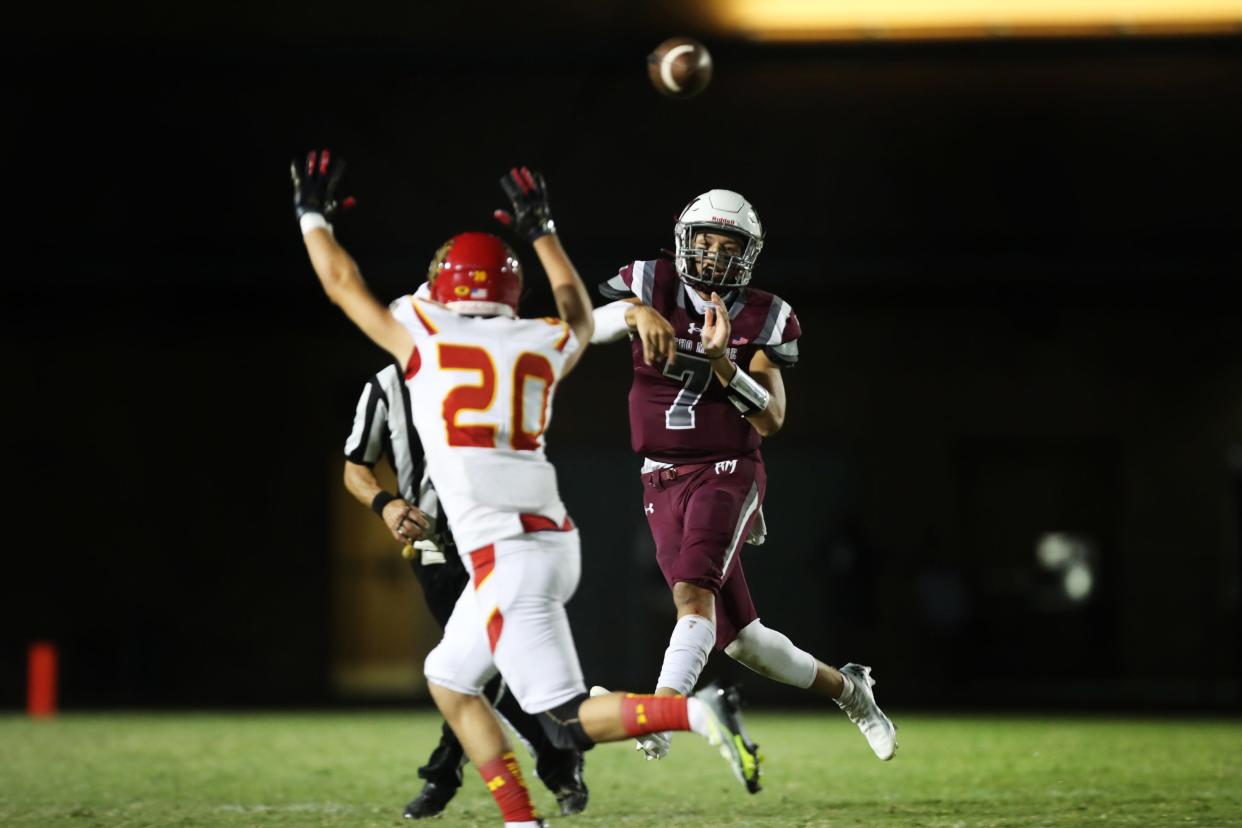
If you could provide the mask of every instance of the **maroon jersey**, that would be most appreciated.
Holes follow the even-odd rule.
[[[620,269],[618,275],[601,286],[601,293],[612,300],[634,295],[666,317],[675,331],[678,353],[675,362],[644,365],[641,342],[636,338],[631,341],[634,376],[629,398],[632,447],[637,453],[657,461],[672,463],[702,462],[740,457],[757,449],[762,437],[728,400],[702,349],[701,335],[704,316],[697,312],[671,260],[662,260],[636,261]],[[736,290],[725,299],[732,318],[728,357],[745,369],[760,348],[777,364],[785,368],[797,363],[800,326],[791,307],[777,296],[761,290],[747,288]]]

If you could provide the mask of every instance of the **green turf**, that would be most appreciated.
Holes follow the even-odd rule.
[[[679,735],[668,760],[646,763],[625,744],[600,746],[589,754],[587,766],[593,800],[585,815],[553,820],[559,826],[673,826],[918,826],[922,828],[1132,825],[1145,827],[1242,825],[1242,721],[1070,718],[897,716],[902,746],[894,762],[882,763],[873,758],[860,734],[836,711],[819,715],[750,713],[750,727],[766,754],[765,791],[748,796],[715,754],[693,735]],[[419,789],[414,773],[437,736],[437,720],[430,714],[360,713],[280,715],[65,715],[52,722],[33,722],[17,716],[0,717],[0,824],[4,826],[125,826],[400,826],[402,805]],[[467,784],[445,814],[430,825],[499,826],[498,814],[479,779],[467,769]],[[547,813],[554,802],[535,782],[536,803]]]

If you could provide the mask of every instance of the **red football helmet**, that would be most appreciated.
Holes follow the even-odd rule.
[[[467,232],[455,236],[440,247],[430,265],[427,277],[430,287],[431,298],[458,313],[476,315],[500,315],[515,317],[522,285],[521,265],[514,251],[497,236],[479,232]]]

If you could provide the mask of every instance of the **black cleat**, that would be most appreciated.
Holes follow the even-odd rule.
[[[735,775],[753,795],[761,790],[760,782],[762,757],[757,746],[749,737],[744,726],[741,713],[741,696],[736,687],[723,688],[712,684],[693,694],[693,698],[703,702],[711,714],[710,733],[707,738],[709,744],[718,747],[720,754],[730,765]]]
[[[420,819],[434,816],[442,812],[458,791],[459,787],[428,781],[414,800],[407,804],[403,814],[405,819]]]
[[[562,816],[569,816],[583,812],[588,804],[589,792],[583,776],[584,766],[584,754],[580,751],[565,752],[566,759],[558,764],[548,767],[537,767],[537,773],[543,783],[555,795]]]

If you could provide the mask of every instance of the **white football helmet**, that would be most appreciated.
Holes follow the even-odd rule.
[[[675,265],[682,281],[694,287],[731,289],[744,286],[749,283],[755,262],[763,246],[764,231],[754,207],[740,194],[729,190],[713,189],[696,197],[683,210],[675,226]],[[726,256],[723,265],[717,260],[714,267],[703,268],[704,251],[694,249],[693,237],[700,232],[728,233],[746,241],[742,256]]]

